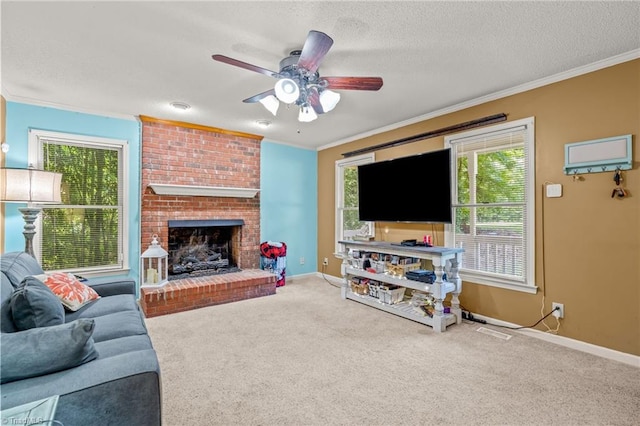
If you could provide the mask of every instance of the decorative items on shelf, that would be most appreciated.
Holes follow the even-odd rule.
[[[391,261],[386,263],[386,270],[388,274],[399,277],[405,277],[407,272],[410,271],[420,269],[421,265],[419,259],[402,257],[396,256],[392,256]]]
[[[389,285],[381,286],[378,291],[378,297],[381,303],[388,304],[396,304],[402,302],[404,299],[406,288],[397,286]]]
[[[384,285],[377,281],[366,278],[353,276],[355,277],[351,277],[350,284],[351,291],[355,294],[363,296],[368,296],[377,299],[380,303],[387,304],[395,304],[403,302],[406,288],[394,285]]]
[[[421,269],[421,264],[420,259],[413,258],[374,252],[368,252],[357,250],[350,250],[349,255],[350,263],[352,267],[365,270],[374,273],[384,273],[399,278],[405,278],[406,272]]]
[[[408,271],[405,275],[407,278],[416,281],[425,282],[423,283],[431,284],[435,281],[436,277],[435,272],[430,270],[420,269],[416,269],[414,270]],[[446,273],[443,277],[446,281]]]
[[[411,299],[409,303],[413,308],[415,312],[423,316],[433,317],[435,310],[434,304],[435,304],[434,298],[430,295],[425,293],[413,290]]]
[[[379,292],[381,284],[377,281],[369,281],[368,286],[369,292],[369,296],[375,298],[379,298]]]
[[[365,278],[356,277],[352,277],[350,284],[351,290],[353,293],[361,295],[369,295],[369,279]]]
[[[457,274],[464,248],[436,248],[413,247],[384,242],[361,242],[350,240],[343,240],[338,242],[344,245],[347,254],[343,258],[342,273],[344,280],[341,290],[341,298],[352,300],[383,311],[433,327],[436,333],[444,332],[448,326],[462,323],[462,314],[458,297],[461,291],[461,279]],[[424,270],[433,270],[434,281],[430,283],[412,279],[407,276],[393,276],[386,271],[382,273],[377,272],[372,265],[364,269],[357,266],[383,262],[398,265],[408,265],[419,262]],[[423,293],[420,303],[410,304],[406,295],[407,289]],[[366,289],[356,286],[367,282],[369,294],[360,294]],[[444,306],[444,300],[450,293],[451,297],[448,307]],[[357,257],[358,262],[354,266],[352,254]],[[417,274],[426,280],[430,274]]]
[[[158,235],[154,234],[152,237],[152,241],[147,250],[142,253],[140,260],[140,283],[141,287],[157,287],[165,285],[168,281],[168,252],[161,247],[158,241]]]

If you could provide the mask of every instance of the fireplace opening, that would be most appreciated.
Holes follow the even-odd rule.
[[[191,277],[197,277],[239,271],[241,240],[241,229],[244,224],[244,220],[219,220],[190,220],[168,221],[168,258],[169,280],[181,279]]]

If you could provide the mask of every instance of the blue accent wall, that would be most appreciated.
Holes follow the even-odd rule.
[[[285,242],[287,246],[287,263],[286,276],[290,276],[316,272],[317,268],[317,151],[304,149],[271,142],[263,141],[261,148],[261,218],[260,222],[261,232],[261,241],[272,241]],[[299,264],[302,256],[305,260],[304,264]]]
[[[141,127],[138,121],[134,119],[129,120],[68,111],[54,108],[11,102],[6,103],[6,141],[11,147],[6,156],[6,167],[15,167],[24,168],[28,167],[28,131],[34,129],[124,140],[129,141],[129,179],[127,183],[129,190],[130,221],[129,226],[129,265],[131,269],[127,277],[138,280],[140,248],[139,234],[140,212],[140,155]],[[5,207],[5,252],[24,250],[24,237],[22,233],[24,222],[18,208],[25,205],[7,203]]]
[[[267,141],[263,141],[261,147],[261,173],[260,210],[261,241],[278,241],[287,243],[287,276],[314,273],[317,269],[317,151]],[[7,101],[6,114],[6,142],[11,146],[6,158],[6,167],[28,167],[28,129],[36,129],[125,140],[129,141],[129,191],[130,216],[129,263],[131,269],[127,277],[138,281],[140,246],[140,179],[141,125],[137,120],[120,119]],[[19,204],[5,204],[5,252],[24,250],[24,238],[22,234],[24,222],[17,208],[24,206]],[[305,259],[304,264],[300,264],[300,257]]]

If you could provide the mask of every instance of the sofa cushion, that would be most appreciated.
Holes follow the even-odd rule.
[[[10,253],[5,253],[0,256],[0,269],[9,279],[14,288],[17,288],[26,276],[33,275],[44,274],[43,270],[35,258],[24,252],[8,252]]]
[[[135,299],[132,295],[126,294],[120,294],[101,298],[92,302],[84,306],[77,311],[73,312],[66,312],[64,321],[69,322],[79,318],[93,318],[118,312],[127,311],[139,311],[139,309]]]
[[[71,323],[10,333],[0,333],[0,354],[2,358],[0,365],[0,383],[5,383],[31,377],[39,376],[71,368],[92,360],[98,356],[92,337],[94,326],[94,321],[89,319],[80,319]]]
[[[97,292],[89,286],[80,282],[72,273],[66,273],[59,272],[53,273],[36,275],[35,277],[44,283],[61,301],[65,308],[71,311],[76,311],[88,303],[92,301],[100,298]]]
[[[127,336],[99,342],[95,342],[95,347],[99,354],[98,359],[102,359],[116,356],[127,353],[146,350],[153,349],[151,341],[148,335],[136,335],[132,336]]]
[[[11,299],[11,312],[14,323],[19,330],[27,330],[32,328],[59,325],[65,323],[65,316],[64,309],[59,300],[50,289],[37,279],[29,275],[23,280],[21,284],[13,293]]]
[[[124,311],[96,317],[93,319],[95,322],[95,330],[93,336],[95,342],[99,342],[103,341],[127,336],[147,334],[147,330],[144,324],[143,319],[140,313],[136,311]]]

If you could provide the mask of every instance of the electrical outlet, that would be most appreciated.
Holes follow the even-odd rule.
[[[305,259],[304,257],[300,257],[300,265],[304,265],[305,263]]]
[[[564,305],[560,303],[553,302],[552,305],[552,309],[559,308],[558,310],[553,311],[552,315],[556,317],[557,318],[564,318]]]
[[[325,257],[323,260],[323,263],[321,263],[325,266],[328,266],[328,258]]]

